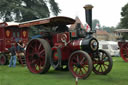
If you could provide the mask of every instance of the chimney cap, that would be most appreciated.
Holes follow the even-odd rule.
[[[89,5],[86,5],[82,8],[88,9],[92,9],[94,7],[92,5],[88,4]]]

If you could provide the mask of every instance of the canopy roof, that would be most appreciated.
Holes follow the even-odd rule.
[[[0,24],[0,28],[3,27],[8,27],[15,26],[19,26],[19,23],[13,22],[3,22],[1,23]]]
[[[128,29],[119,29],[115,30],[115,32],[119,32],[120,33],[124,32],[128,32]]]
[[[6,22],[0,23],[0,29],[2,27],[6,27],[17,26],[18,28],[31,27],[29,26],[43,25],[52,26],[63,25],[67,25],[75,23],[75,20],[71,18],[63,16],[56,16],[58,17],[47,18],[34,20],[20,23],[12,22]]]
[[[38,25],[42,25],[42,24],[50,26],[64,25],[67,25],[72,24],[76,21],[73,19],[68,17],[62,16],[56,16],[58,17],[47,18],[43,19],[39,19],[30,21],[24,22],[19,25],[21,27],[28,27]]]

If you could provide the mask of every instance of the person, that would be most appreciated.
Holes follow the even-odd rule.
[[[21,41],[23,40],[20,40],[18,41],[16,47],[17,45],[16,54],[16,55],[18,58],[22,56],[25,56],[24,51],[25,46],[23,42]]]
[[[69,28],[65,25],[58,25],[57,29],[56,27],[56,32],[68,32],[69,30]]]
[[[20,39],[17,43],[17,51],[20,52],[24,52],[24,48],[25,46],[21,40]]]
[[[13,67],[11,66],[16,67],[16,52],[15,43],[12,43],[12,44],[11,48],[8,49],[10,53],[11,57],[10,60],[9,67]]]

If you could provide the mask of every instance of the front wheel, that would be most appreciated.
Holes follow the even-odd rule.
[[[97,74],[104,75],[108,74],[110,72],[112,68],[113,62],[111,56],[110,56],[108,52],[107,54],[107,52],[103,50],[99,50],[96,54],[94,58],[93,59],[93,72]]]
[[[3,54],[1,54],[0,57],[0,65],[4,65],[8,64],[8,57]]]
[[[72,53],[69,59],[68,66],[70,71],[74,77],[77,77],[81,79],[85,79],[86,78],[91,74],[92,70],[92,61],[89,55],[87,55],[89,54],[83,51],[79,50],[80,51],[76,51]]]

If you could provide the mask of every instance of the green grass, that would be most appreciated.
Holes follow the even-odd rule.
[[[7,66],[0,66],[0,85],[75,85],[75,77],[74,79],[70,72],[66,72],[50,70],[48,73],[42,75],[34,74],[30,73],[26,67],[22,67],[21,65],[17,65],[16,68],[10,68]],[[120,57],[113,57],[113,62],[114,60],[112,71],[107,75],[97,75],[92,72],[92,74],[85,80],[80,80],[78,81],[78,85],[103,85],[101,84],[106,85],[128,85],[128,63],[124,62]]]

